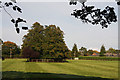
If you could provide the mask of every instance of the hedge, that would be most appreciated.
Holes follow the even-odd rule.
[[[80,56],[79,59],[92,60],[106,60],[113,61],[114,60],[115,61],[120,60],[120,56],[119,58],[117,57],[100,57],[88,56]]]
[[[12,55],[12,58],[21,58],[21,55],[17,54],[16,55]],[[6,58],[10,58],[10,55],[2,55],[2,57]]]

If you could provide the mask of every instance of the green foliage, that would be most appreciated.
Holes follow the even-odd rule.
[[[92,55],[94,52],[94,51],[90,49],[90,50],[87,51],[88,55]]]
[[[75,43],[72,50],[72,56],[74,57],[78,57],[78,52],[77,45]]]
[[[10,51],[12,55],[20,54],[20,49],[15,43],[8,41],[6,42],[4,42],[2,46],[2,55],[10,56]]]
[[[110,49],[105,52],[109,53],[116,53],[116,50],[112,48],[108,48]]]
[[[116,55],[117,54],[120,54],[120,50],[115,50]]]
[[[28,31],[30,32],[26,35],[25,35],[23,39],[25,40],[23,40],[22,51],[25,47],[29,47],[31,48],[35,51],[39,52],[40,53],[39,57],[42,58],[64,58],[69,56],[64,55],[69,53],[69,51],[66,45],[64,40],[64,36],[62,35],[64,35],[63,31],[61,31],[59,27],[57,27],[54,25],[50,25],[45,27],[41,25],[37,22],[35,23],[34,23],[31,30]]]
[[[106,46],[102,45],[100,51],[100,56],[104,56],[104,53],[106,53],[105,47]]]
[[[38,58],[39,56],[39,52],[34,51],[33,49],[29,47],[25,47],[23,50],[22,54],[24,58]]]
[[[81,54],[82,55],[87,56],[87,48],[83,47],[82,46],[79,50],[79,51]]]

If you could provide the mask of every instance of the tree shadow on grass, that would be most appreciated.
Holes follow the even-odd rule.
[[[69,74],[64,74],[50,73],[40,73],[36,72],[32,73],[34,72],[29,72],[25,73],[23,72],[9,71],[4,71],[6,72],[2,72],[2,80],[114,80],[116,79],[111,79],[98,77],[86,76],[73,75]]]

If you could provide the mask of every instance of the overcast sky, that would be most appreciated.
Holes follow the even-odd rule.
[[[85,24],[80,21],[82,20],[77,20],[77,19],[70,15],[73,9],[78,9],[82,6],[79,4],[76,6],[70,6],[68,2],[22,2],[17,4],[22,8],[23,12],[22,14],[19,14],[13,11],[8,9],[8,10],[15,18],[17,17],[21,17],[27,20],[27,24],[20,24],[20,28],[22,26],[28,26],[29,28],[31,27],[33,23],[38,22],[42,25],[49,25],[53,24],[60,27],[63,32],[64,30],[65,35],[64,36],[65,42],[69,49],[73,49],[72,48],[75,42],[76,43],[78,47],[78,49],[83,46],[88,48],[89,49],[94,49],[99,50],[101,46],[102,45],[104,44],[107,49],[111,47],[118,49],[118,23],[113,23],[106,29],[102,29],[100,25],[96,25],[94,26],[90,24]],[[14,26],[10,21],[10,18],[3,10],[2,15],[2,26],[1,24],[2,28],[2,35],[0,30],[0,36],[2,36],[2,40],[5,41],[11,41],[16,43],[20,46],[22,43],[22,37],[28,32],[22,30],[19,35],[16,32]],[[118,13],[117,8],[118,10],[118,8],[115,2],[88,2],[85,4],[90,5],[95,5],[97,9],[98,8],[103,9],[107,6],[113,6],[115,9],[116,13]],[[113,0],[109,0],[111,1]]]

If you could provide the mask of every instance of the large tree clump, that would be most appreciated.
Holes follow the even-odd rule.
[[[46,58],[65,58],[69,56],[70,56],[69,53],[69,51],[66,45],[64,40],[64,36],[62,35],[64,35],[63,31],[61,31],[59,27],[57,27],[54,25],[45,26],[45,27],[41,25],[37,22],[33,24],[32,29],[29,30],[27,35],[25,35],[23,39],[22,52],[24,51],[24,48],[28,47],[30,48],[34,51],[39,52],[39,58],[43,58],[41,59]],[[31,54],[36,54],[37,53],[33,53]],[[25,55],[24,53],[23,56]],[[28,53],[30,54],[32,53]]]

